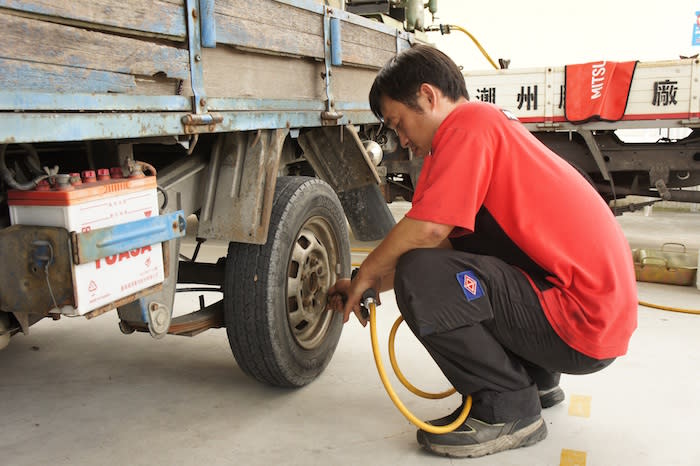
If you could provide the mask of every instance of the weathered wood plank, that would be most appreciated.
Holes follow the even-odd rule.
[[[162,74],[174,79],[189,79],[189,56],[187,50],[152,42],[107,34],[83,29],[0,13],[0,28],[3,32],[3,46],[0,50],[0,58],[107,71],[128,74],[151,76]]]
[[[224,44],[240,46],[281,53],[322,58],[324,54],[323,41],[323,16],[313,12],[270,0],[220,0],[215,3],[217,34],[217,41]]]
[[[270,99],[316,99],[321,96],[324,88],[324,82],[320,74],[324,66],[311,60],[246,52],[222,46],[212,49],[204,49],[202,62],[204,66],[204,86],[209,97],[248,97]]]
[[[378,49],[394,53],[396,52],[396,36],[348,22],[344,21],[342,24],[342,36],[343,45],[350,44],[354,44],[361,45],[365,47]]]
[[[352,63],[364,66],[379,68],[385,64],[390,58],[396,55],[396,36],[377,31],[347,22],[343,22],[341,35],[342,41],[342,55],[344,63]]]
[[[267,51],[322,59],[324,55],[324,41],[323,18],[321,14],[271,0],[219,0],[216,4],[217,38],[220,43]],[[391,34],[348,22],[342,21],[342,40],[343,62],[375,68],[379,68],[396,53],[396,36]]]
[[[334,99],[338,102],[352,102],[366,104],[366,108],[369,109],[369,92],[377,72],[375,69],[359,68],[348,66],[338,67],[333,69],[332,78],[332,88]]]
[[[70,24],[83,23],[97,29],[107,28],[113,30],[123,30],[131,33],[140,32],[183,40],[186,36],[186,25],[184,0],[151,0],[147,2],[140,0],[92,0],[84,2],[78,2],[66,0],[0,0],[0,8],[6,8],[13,11],[48,16],[52,22],[62,22]]]
[[[284,29],[271,31],[269,27],[254,20],[227,17],[222,15],[216,15],[217,27],[217,41],[222,44],[239,46],[247,48],[263,50],[269,52],[311,57],[322,58],[324,54],[322,37],[306,33]]]
[[[311,34],[323,37],[323,16],[315,12],[272,0],[217,0],[215,4],[215,11],[220,14],[236,18],[255,21],[269,27],[269,34],[278,29],[282,29]]]
[[[106,71],[95,70],[4,59],[0,58],[0,88],[13,91],[47,92],[52,93],[99,93],[104,94],[111,93],[141,95],[175,95],[179,84],[171,79],[156,77],[135,77],[131,75]],[[188,94],[189,81],[185,81],[182,86],[183,94]]]
[[[252,53],[221,46],[214,49],[203,49],[204,85],[209,97],[281,99],[323,101],[326,99],[324,79],[321,74],[324,70],[323,63],[312,59],[308,59]],[[367,102],[368,93],[376,73],[374,69],[344,66],[334,68],[332,76],[332,91],[336,101],[359,102]]]
[[[344,43],[342,47],[343,66],[350,64],[355,64],[376,69],[380,68],[390,59],[397,54],[395,51],[392,52],[375,48],[368,47],[364,45],[349,43]]]
[[[81,92],[112,93],[127,93],[133,90],[136,86],[133,76],[102,71],[42,64],[23,61],[9,60],[0,58],[0,88],[16,91],[47,91],[61,93]]]

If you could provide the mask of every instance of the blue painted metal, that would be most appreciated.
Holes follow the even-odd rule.
[[[173,213],[147,218],[140,220],[116,225],[87,232],[71,234],[74,248],[74,261],[78,264],[89,263],[105,257],[121,254],[158,243],[185,236],[186,230],[186,224],[184,212],[180,210]]]
[[[395,31],[396,37],[396,53],[398,54],[407,49],[411,48],[412,42],[414,36],[407,33],[398,29]]]
[[[277,2],[293,6],[302,9],[318,13],[322,13],[325,7],[321,4],[323,3],[316,0],[277,0]]]
[[[287,128],[306,128],[323,126],[319,112],[247,112],[223,113],[223,122],[217,126],[217,131],[233,131],[263,129]],[[338,124],[357,124],[373,122],[377,121],[370,111],[367,112],[345,113],[343,117],[338,120]]]
[[[36,240],[31,243],[34,247],[31,252],[31,257],[33,265],[43,271],[46,267],[51,265],[54,259],[53,254],[53,249],[49,241],[41,240]]]
[[[185,112],[155,113],[107,113],[103,114],[85,113],[0,113],[0,144],[18,143],[80,141],[85,140],[116,139],[185,135],[182,118],[190,114]],[[219,112],[223,121],[210,130],[208,126],[189,126],[190,133],[207,133],[264,129],[317,127],[322,126],[319,110],[308,110],[304,111],[253,111]],[[353,104],[346,112],[339,104],[336,110],[343,110],[344,116],[338,120],[338,124],[352,124],[375,123],[376,119],[369,110],[364,110]]]
[[[186,112],[191,109],[190,98],[183,96],[151,96],[77,93],[64,95],[64,94],[0,91],[0,111],[82,111],[87,112],[110,111],[125,111]],[[324,103],[320,101],[281,99],[226,98],[208,98],[208,109],[215,112],[226,111],[321,111],[325,109]],[[357,110],[369,110],[369,104],[366,100],[355,102],[336,102],[336,109]],[[94,117],[101,119],[101,115]],[[0,127],[0,136],[3,131]]]
[[[17,92],[0,91],[0,110],[47,111],[183,111],[189,111],[192,103],[188,97],[180,96],[152,96],[82,93],[65,94],[17,91]]]
[[[0,143],[45,142],[78,141],[100,139],[136,138],[140,137],[174,135],[185,134],[181,120],[186,113],[174,113],[136,113],[124,114],[114,113],[110,114],[78,113],[0,113]]]
[[[325,109],[324,103],[320,101],[298,100],[251,99],[224,98],[209,98],[209,110],[218,112],[225,111],[288,111],[292,112],[307,111],[321,111]],[[359,101],[355,102],[345,101],[337,101],[334,106],[339,110],[343,110],[370,111],[369,101]]]
[[[189,68],[188,72],[194,95],[194,107],[187,96],[144,96],[85,92],[85,87],[77,92],[69,87],[61,93],[22,91],[14,92],[0,91],[0,143],[38,142],[149,137],[255,129],[293,128],[321,126],[320,112],[342,111],[346,115],[333,123],[342,124],[353,123],[358,124],[376,121],[365,102],[334,102],[331,86],[331,65],[342,61],[340,23],[344,22],[395,35],[398,51],[410,46],[411,35],[338,9],[325,7],[314,0],[277,0],[278,2],[323,15],[323,43],[319,42],[324,57],[326,101],[264,100],[248,98],[216,98],[208,99],[204,90],[201,48],[204,31],[199,27],[207,24],[204,10],[210,7],[212,12],[214,0],[184,0],[188,31],[188,52]],[[220,112],[224,121],[214,127],[183,128],[183,117],[190,113],[205,115],[208,110]],[[0,5],[11,9],[48,14],[55,8],[43,0],[0,0]],[[108,75],[105,79],[89,79],[100,88],[106,86],[127,90],[131,83],[110,83]],[[70,15],[84,16],[81,11],[71,9]],[[25,111],[48,113],[1,113]],[[8,77],[8,73],[0,73],[0,80]],[[131,112],[127,113],[92,113],[88,112]],[[82,113],[62,113],[58,112],[86,112]],[[4,89],[17,88],[9,85]],[[85,79],[73,79],[77,82]]]
[[[344,111],[363,111],[370,112],[370,107],[368,101],[363,101],[361,102],[336,102],[335,106],[337,110]]]
[[[326,112],[331,113],[335,112],[333,107],[334,101],[331,86],[331,74],[332,76],[331,67],[331,25],[330,8],[325,8],[324,11],[323,21],[324,43],[323,41],[324,49],[324,75],[326,99]]]
[[[272,110],[277,111],[307,111],[316,110],[320,112],[325,109],[324,103],[320,101],[304,100],[268,99],[238,98],[217,98],[209,98],[209,109],[212,111],[268,111]],[[369,109],[368,103],[364,106]]]
[[[341,20],[336,17],[330,17],[330,30],[331,52],[331,64],[334,66],[342,66],[342,49]]]
[[[199,0],[201,14],[200,18],[201,36],[201,46],[207,48],[215,48],[217,40],[216,39],[215,5],[215,0]]]
[[[198,0],[186,0],[187,24],[188,36],[189,58],[194,113],[206,113],[206,95],[204,90],[202,48],[200,25],[198,18],[201,14]]]
[[[148,305],[148,300],[146,299],[139,299],[138,301],[138,305],[141,312],[141,318],[142,322],[147,323],[149,323],[150,319],[149,320]]]

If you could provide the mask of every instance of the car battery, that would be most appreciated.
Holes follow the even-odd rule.
[[[158,202],[156,176],[146,176],[131,178],[122,178],[119,169],[114,170],[100,169],[96,175],[91,169],[81,174],[59,175],[63,179],[52,187],[45,182],[40,183],[34,190],[24,191],[12,190],[7,193],[11,224],[41,226],[62,227],[71,232],[85,232],[158,215]],[[95,260],[97,261],[72,266],[75,308],[65,307],[60,312],[71,315],[82,315],[142,290],[162,282],[164,278],[163,258],[161,244],[157,243]]]

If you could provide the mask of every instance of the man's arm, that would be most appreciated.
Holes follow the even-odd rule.
[[[396,224],[385,238],[367,257],[362,264],[358,274],[349,286],[347,294],[348,299],[343,309],[344,315],[344,322],[347,322],[350,313],[354,311],[361,323],[366,324],[360,316],[359,304],[363,292],[369,288],[373,288],[381,292],[393,289],[393,276],[398,259],[405,253],[413,249],[424,248],[449,247],[448,235],[452,231],[453,226],[411,219],[412,218],[405,217]]]
[[[370,279],[381,280],[380,292],[391,290],[393,286],[394,271],[399,258],[408,251],[421,248],[451,247],[448,237],[453,228],[452,226],[417,220],[404,217],[389,233],[385,238],[368,256],[364,261],[360,270],[360,274],[365,275]]]

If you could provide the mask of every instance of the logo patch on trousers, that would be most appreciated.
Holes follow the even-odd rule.
[[[481,286],[474,272],[470,270],[466,270],[468,271],[461,272],[456,275],[457,280],[460,284],[467,300],[470,301],[479,298],[483,296],[483,291]]]

